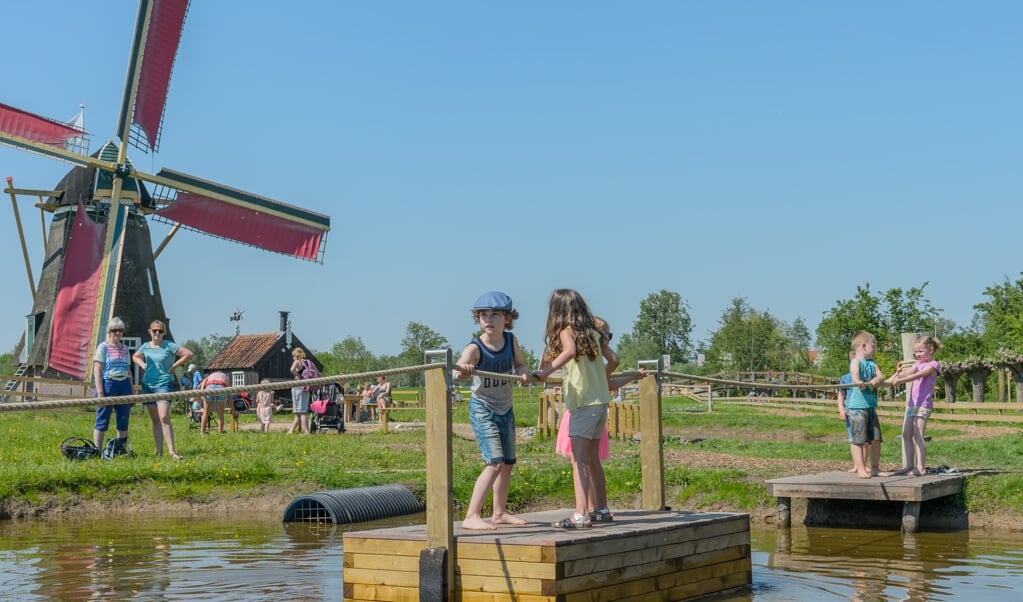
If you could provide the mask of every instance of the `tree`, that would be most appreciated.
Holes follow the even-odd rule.
[[[627,333],[616,334],[615,339],[617,346],[616,351],[619,357],[620,363],[620,370],[633,370],[637,368],[639,360],[655,360],[660,358],[660,354],[656,344],[653,340],[638,337],[626,332]]]
[[[672,363],[684,363],[691,348],[690,339],[692,328],[691,317],[679,293],[662,289],[659,293],[652,293],[640,303],[639,314],[633,325],[632,336],[638,340],[638,346],[644,350],[651,349],[655,352],[655,357],[646,359],[655,359],[665,354],[670,356]]]
[[[429,350],[445,348],[450,345],[445,338],[424,324],[411,322],[407,325],[406,334],[402,341],[401,364],[407,366],[424,364],[425,359],[425,352]],[[424,380],[421,371],[404,377],[402,382],[410,382],[412,386],[420,386]]]
[[[919,287],[906,290],[896,288],[890,289],[881,298],[872,294],[869,283],[858,287],[853,299],[837,301],[835,307],[827,311],[817,329],[817,341],[822,353],[822,372],[837,375],[847,372],[848,354],[852,337],[856,332],[862,330],[872,333],[878,340],[876,360],[884,373],[888,375],[902,357],[900,333],[927,331],[927,326],[936,324],[940,310],[933,307],[923,294],[926,282]]]
[[[768,312],[760,312],[751,307],[745,298],[734,298],[730,306],[723,311],[719,320],[720,328],[712,335],[706,358],[708,371],[734,370],[752,372],[789,369],[792,362],[792,341],[784,334],[785,326]]]
[[[1011,283],[1007,278],[999,285],[987,287],[983,293],[989,299],[974,306],[978,313],[978,317],[983,327],[983,337],[987,345],[987,352],[992,353],[995,349],[1004,348],[1018,350],[1023,349],[1023,278]]]
[[[367,349],[361,337],[348,336],[331,348],[330,354],[338,364],[336,372],[349,374],[370,372],[375,361],[374,355]]]
[[[194,355],[190,362],[203,369],[234,337],[233,335],[222,335],[214,334],[205,336],[197,341],[192,339],[186,340],[183,344],[184,347],[192,351]]]

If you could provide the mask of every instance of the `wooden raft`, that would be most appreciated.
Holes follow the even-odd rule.
[[[903,533],[913,533],[917,529],[921,503],[933,499],[961,493],[965,482],[965,474],[929,474],[919,477],[911,476],[875,477],[868,479],[859,479],[856,474],[842,471],[780,478],[766,481],[768,495],[777,497],[777,523],[779,527],[788,527],[791,523],[791,497],[826,499],[891,501],[903,501],[902,528]]]
[[[749,514],[636,511],[619,511],[613,523],[597,523],[589,530],[561,530],[549,524],[572,514],[572,509],[519,515],[531,524],[488,531],[463,530],[456,522],[455,600],[472,601],[570,602],[588,600],[637,600],[667,601],[682,600],[752,585]],[[345,601],[418,601],[420,552],[426,545],[426,525],[348,532],[343,535],[343,593]]]

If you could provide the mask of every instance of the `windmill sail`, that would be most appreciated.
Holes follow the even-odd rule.
[[[192,230],[250,245],[265,250],[321,263],[327,231],[330,227],[330,218],[324,215],[212,182],[165,169],[154,178],[148,180],[177,189],[176,200],[154,214],[155,220],[181,224]]]
[[[146,152],[159,150],[159,141],[171,76],[190,0],[142,0],[140,4],[128,67],[120,117],[118,123],[118,135],[122,141],[129,140],[133,146]]]
[[[49,346],[49,367],[80,379],[86,376],[89,353],[94,346],[89,332],[81,326],[92,322],[98,293],[100,267],[103,257],[104,225],[93,221],[86,212],[83,203],[79,199],[77,212],[72,216],[73,222],[64,251],[64,261],[53,309]]]

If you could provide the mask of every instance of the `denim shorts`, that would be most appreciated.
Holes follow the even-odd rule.
[[[510,409],[506,414],[500,415],[493,412],[482,402],[475,398],[470,398],[469,409],[471,424],[485,464],[489,465],[504,464],[512,465],[516,463],[516,435],[514,411]]]
[[[847,410],[847,414],[849,422],[850,438],[850,443],[855,444],[863,444],[875,441],[882,442],[880,426],[878,417],[874,408],[865,408],[863,409],[851,409]]]
[[[161,385],[150,387],[142,383],[141,390],[142,394],[159,393],[166,393],[172,390],[172,384]],[[157,403],[170,403],[170,400],[158,400],[156,401],[150,401],[142,403],[145,406],[155,405]]]

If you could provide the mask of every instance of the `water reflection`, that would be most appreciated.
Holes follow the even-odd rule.
[[[262,516],[222,518],[133,518],[51,521],[0,521],[0,598],[31,601],[54,600],[202,600],[305,601],[342,599],[342,535],[344,531],[423,522],[422,514],[384,521],[342,526],[301,523],[284,524]],[[921,533],[904,537],[895,531],[795,527],[790,530],[754,529],[752,536],[754,586],[748,591],[714,600],[770,602],[794,600],[922,600],[982,599],[986,602],[1019,599],[1012,587],[1023,581],[1023,538],[1001,539],[969,532]]]
[[[343,526],[279,522],[260,517],[237,517],[230,519],[188,517],[184,519],[123,518],[118,520],[0,521],[0,598],[23,600],[264,600],[315,601],[341,599]],[[372,526],[421,523],[422,515],[376,523]]]

